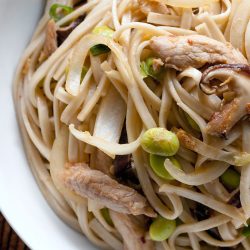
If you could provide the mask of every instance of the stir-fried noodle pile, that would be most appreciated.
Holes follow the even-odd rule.
[[[103,249],[127,249],[131,250],[150,249],[216,249],[220,247],[235,247],[250,250],[250,242],[247,238],[250,233],[247,223],[250,216],[250,127],[248,117],[250,113],[250,12],[249,0],[119,0],[89,0],[88,2],[72,1],[48,2],[45,13],[20,61],[14,83],[14,96],[18,118],[30,166],[44,196],[58,215],[73,228],[84,233],[94,244]]]

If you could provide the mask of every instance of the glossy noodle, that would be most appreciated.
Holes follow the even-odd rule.
[[[250,0],[101,0],[77,1],[77,0],[48,1],[43,15],[32,38],[19,63],[14,82],[13,92],[18,120],[27,156],[31,169],[44,196],[58,216],[71,227],[80,232],[101,249],[126,249],[130,250],[159,249],[173,250],[184,249],[219,249],[223,247],[234,247],[238,249],[250,249],[248,221],[250,217],[250,65]]]

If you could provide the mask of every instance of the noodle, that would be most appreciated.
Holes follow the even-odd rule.
[[[250,217],[250,130],[248,118],[250,111],[250,92],[246,86],[250,78],[250,22],[250,0],[111,0],[66,1],[48,1],[45,11],[29,44],[20,60],[14,80],[13,93],[18,120],[30,167],[45,198],[60,218],[77,231],[81,232],[94,244],[102,249],[152,250],[157,249],[175,250],[180,249],[204,250],[225,247],[250,250],[247,223]],[[175,154],[164,155],[162,166],[155,164],[153,157],[163,157],[159,152],[152,152],[143,145],[143,138],[148,131],[157,127],[176,135],[178,146]],[[165,223],[174,222],[174,229],[164,238],[158,239],[165,232],[154,235],[152,228],[159,219]],[[50,8],[56,2],[67,6],[51,13]],[[156,138],[153,143],[159,143]]]

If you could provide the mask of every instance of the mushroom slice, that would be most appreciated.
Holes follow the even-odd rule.
[[[145,233],[146,233],[144,228],[138,224],[136,222],[134,219],[130,218],[130,216],[112,211],[110,211],[110,215],[115,226],[118,231],[121,235],[123,239],[125,245],[125,249],[130,250],[152,250],[156,248],[154,248],[154,244],[152,241],[145,238]]]
[[[67,163],[63,178],[65,186],[72,191],[83,197],[89,198],[94,200],[115,211],[128,214],[139,215],[143,214],[152,217],[157,216],[153,210],[149,205],[145,197],[141,195],[133,189],[124,185],[119,184],[117,181],[106,175],[100,171],[89,168],[87,164],[81,163],[75,164],[71,164]]]
[[[229,44],[225,44],[210,38],[200,35],[177,36],[173,35],[164,35],[166,36],[153,37],[150,41],[150,46],[153,51],[162,59],[165,66],[179,70],[183,70],[189,67],[200,68],[206,64],[214,64],[223,63],[227,64],[242,63],[246,65],[247,61],[244,57],[239,51],[235,49]]]
[[[226,83],[228,87],[228,91],[234,94],[232,100],[228,102],[222,102],[221,108],[219,112],[215,112],[208,123],[206,129],[207,133],[214,136],[224,137],[225,138],[229,132],[237,122],[245,116],[250,114],[249,106],[250,100],[250,90],[249,86],[250,76],[250,66],[245,64],[223,64],[210,67],[204,72],[201,80],[200,87],[202,91],[208,94],[217,88],[222,84],[219,83]]]

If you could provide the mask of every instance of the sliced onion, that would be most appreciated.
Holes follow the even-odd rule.
[[[242,213],[237,208],[214,199],[208,196],[201,193],[199,193],[187,188],[179,187],[173,185],[167,184],[165,184],[160,187],[159,192],[163,192],[169,194],[169,193],[173,194],[177,194],[179,196],[195,201],[211,208],[223,214],[240,221],[245,224],[246,220],[246,219]]]
[[[88,131],[83,132],[76,129],[75,128],[73,124],[72,123],[69,127],[70,132],[79,140],[96,147],[108,155],[112,158],[114,158],[116,154],[117,155],[125,155],[133,153],[140,145],[140,140],[141,134],[138,138],[133,142],[126,144],[122,144],[114,143],[110,142],[98,137],[92,136],[91,135]],[[144,132],[142,131],[141,135],[143,133]]]
[[[126,113],[126,107],[125,103],[118,92],[117,92],[113,86],[111,86],[108,92],[108,93],[104,98],[100,106],[99,112],[98,112],[96,120],[94,129],[93,136],[104,139],[104,140],[117,143],[119,140],[124,121]]]
[[[191,173],[186,173],[182,170],[175,167],[169,159],[166,159],[164,165],[169,174],[182,183],[190,185],[194,185],[196,186],[205,184],[210,182],[222,175],[229,166],[229,164],[221,162],[212,162],[206,163],[195,171]]]

